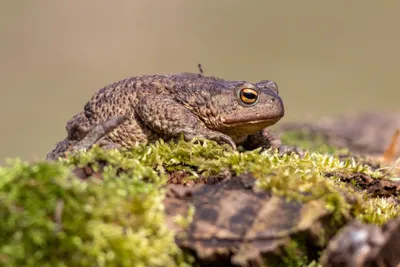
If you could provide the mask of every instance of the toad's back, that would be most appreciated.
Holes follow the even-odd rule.
[[[113,116],[130,113],[141,99],[150,95],[172,95],[176,94],[183,95],[189,95],[194,94],[197,89],[204,88],[201,90],[214,90],[217,92],[218,87],[210,85],[214,83],[238,84],[238,81],[230,82],[214,77],[207,77],[200,74],[188,73],[182,73],[173,75],[152,75],[133,77],[122,80],[109,85],[98,91],[87,103],[84,108],[86,117],[89,119],[90,123],[99,123],[104,121]]]

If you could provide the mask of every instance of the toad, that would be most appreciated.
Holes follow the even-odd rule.
[[[270,80],[263,80],[256,83],[252,83],[245,81],[230,81],[194,73],[182,73],[171,75],[152,75],[133,77],[116,82],[101,89],[85,104],[84,110],[73,117],[66,125],[68,136],[56,145],[54,149],[47,155],[47,159],[55,159],[59,157],[63,157],[70,151],[89,148],[94,144],[104,147],[130,148],[139,143],[149,143],[161,139],[168,141],[181,137],[188,141],[198,138],[203,138],[213,140],[221,144],[227,144],[235,150],[239,144],[246,149],[253,149],[259,147],[266,149],[274,146],[274,142],[271,138],[267,138],[264,129],[278,122],[284,115],[284,106],[276,83]],[[279,151],[299,152],[297,148],[292,148],[278,144]]]

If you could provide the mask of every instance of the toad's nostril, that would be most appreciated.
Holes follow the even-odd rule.
[[[268,100],[268,103],[274,103],[276,100],[276,98],[272,98]]]

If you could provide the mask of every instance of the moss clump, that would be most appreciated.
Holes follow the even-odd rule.
[[[161,141],[154,144],[139,146],[128,151],[104,150],[96,147],[85,153],[71,155],[66,159],[55,162],[42,162],[30,164],[16,161],[0,169],[0,235],[2,242],[0,246],[0,265],[15,266],[170,266],[189,264],[185,257],[174,243],[174,233],[166,228],[162,201],[165,193],[163,189],[171,172],[184,170],[189,175],[188,179],[214,176],[228,173],[235,175],[250,173],[258,179],[257,184],[260,188],[271,191],[292,201],[307,202],[313,200],[322,200],[333,215],[332,227],[343,218],[355,217],[367,222],[381,224],[400,214],[398,206],[383,199],[371,199],[366,195],[341,182],[335,175],[326,179],[325,173],[361,172],[378,177],[378,173],[352,159],[341,161],[338,157],[315,153],[307,153],[303,159],[293,155],[281,157],[268,151],[262,153],[258,150],[241,153],[227,150],[211,141],[205,141],[200,144],[181,142],[167,144]],[[85,180],[79,180],[71,172],[74,168],[88,166],[101,173],[100,178],[91,177]]]
[[[359,220],[366,223],[370,223],[378,225],[383,225],[388,221],[397,217],[400,216],[400,208],[398,204],[385,198],[369,198],[364,195],[363,208],[361,212],[356,216]]]
[[[151,168],[142,166],[140,179],[131,179],[127,177],[105,177],[101,180],[95,178],[84,181],[72,177],[70,168],[60,162],[44,162],[33,164],[16,161],[7,166],[0,168],[0,233],[2,241],[0,245],[0,265],[5,266],[175,266],[180,264],[180,250],[175,246],[173,234],[165,225],[162,201],[164,194],[153,184],[145,182],[141,179],[157,177],[156,173]],[[139,168],[139,164],[133,166]]]
[[[161,185],[165,183],[167,174],[175,171],[184,170],[190,174],[188,179],[195,179],[200,176],[205,177],[215,176],[227,172],[238,175],[248,172],[252,173],[258,180],[258,186],[279,195],[299,201],[305,202],[316,199],[321,199],[325,200],[327,208],[337,214],[338,218],[342,216],[349,216],[351,212],[363,221],[377,223],[383,223],[398,214],[397,205],[389,205],[390,208],[381,209],[382,213],[378,220],[373,210],[387,201],[378,201],[372,200],[368,202],[368,197],[361,192],[356,191],[345,183],[339,182],[339,178],[334,176],[329,179],[325,177],[325,173],[364,173],[378,178],[381,174],[372,170],[369,166],[357,162],[352,158],[342,160],[337,156],[318,153],[307,153],[302,159],[295,154],[282,156],[266,152],[260,153],[259,150],[249,151],[243,153],[225,150],[214,142],[206,141],[201,144],[196,144],[185,142],[171,143],[167,144],[162,141],[147,146],[140,146],[128,151],[106,151],[96,148],[86,153],[70,157],[66,162],[74,166],[83,166],[89,164],[95,164],[99,161],[108,161],[109,167],[103,172],[111,177],[115,176],[116,170],[123,170],[128,176],[140,178],[142,171],[138,171],[138,166],[145,166],[157,171],[158,176],[151,176],[151,182]],[[355,198],[355,203],[349,205],[342,192],[346,192]]]

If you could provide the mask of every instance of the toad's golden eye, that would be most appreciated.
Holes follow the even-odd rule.
[[[245,88],[240,91],[240,97],[241,101],[245,104],[254,104],[257,102],[258,98],[258,93],[256,90],[249,88]]]

